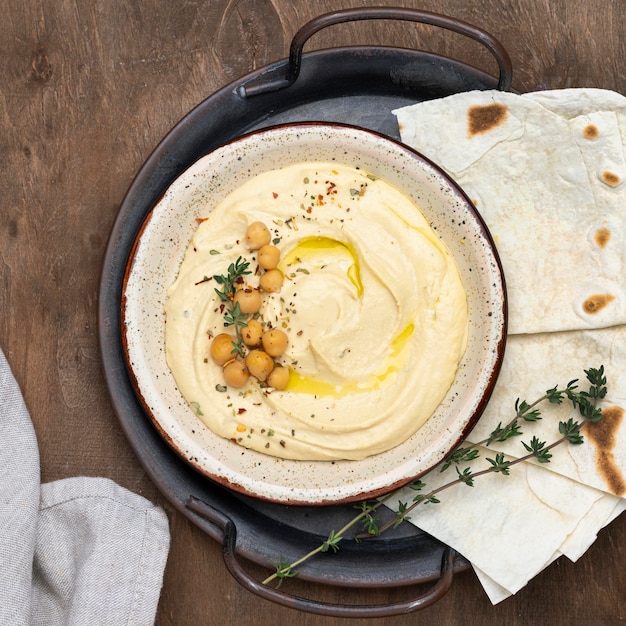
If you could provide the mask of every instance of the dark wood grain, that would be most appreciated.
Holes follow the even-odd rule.
[[[529,0],[521,3],[498,0],[367,1],[217,0],[158,1],[3,0],[0,4],[0,39],[3,43],[3,61],[0,65],[0,342],[21,385],[38,434],[43,481],[78,475],[106,476],[164,506],[171,521],[172,545],[156,622],[161,625],[180,624],[345,624],[344,620],[302,614],[270,604],[243,590],[226,572],[218,545],[173,509],[147,477],[128,446],[114,415],[101,370],[96,317],[99,274],[107,238],[121,201],[135,173],[167,131],[192,107],[233,79],[286,56],[292,35],[304,23],[322,12],[353,6],[402,5],[444,13],[483,27],[504,43],[514,63],[514,89],[525,91],[544,88],[601,87],[626,93],[626,27],[623,1]],[[457,577],[450,592],[437,605],[415,615],[375,620],[387,624],[525,624],[538,623],[617,624],[626,621],[626,571],[620,555],[626,547],[626,515],[608,527],[578,564],[558,560],[514,597],[492,608],[471,571]],[[495,72],[494,62],[482,47],[455,34],[416,24],[369,22],[332,27],[316,34],[307,45],[307,50],[350,44],[379,44],[431,50]],[[292,592],[329,601],[383,603],[409,597],[413,589],[349,590],[293,581]]]

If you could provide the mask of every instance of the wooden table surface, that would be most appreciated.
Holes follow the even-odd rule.
[[[296,612],[263,600],[240,587],[225,570],[219,544],[201,532],[171,506],[147,476],[124,437],[113,410],[102,371],[97,329],[97,295],[107,238],[124,195],[138,169],[168,130],[196,104],[232,80],[285,56],[293,33],[314,16],[340,8],[381,5],[421,8],[459,18],[488,30],[508,48],[514,67],[513,88],[521,92],[547,88],[598,87],[626,93],[626,25],[623,0],[523,0],[430,0],[358,0],[184,0],[107,0],[1,0],[0,35],[3,52],[0,67],[0,343],[20,383],[38,435],[43,482],[80,475],[105,476],[163,506],[170,519],[172,541],[157,617],[157,624],[341,624],[347,620]],[[510,599],[492,607],[471,570],[457,576],[448,594],[432,607],[406,616],[349,621],[353,623],[416,624],[614,624],[626,622],[626,515],[602,531],[593,547],[575,565],[562,557]],[[342,45],[380,44],[420,48],[456,58],[495,73],[494,63],[479,45],[458,35],[430,28],[385,21],[336,26],[313,36],[306,50]],[[416,589],[352,590],[294,581],[288,591],[327,601],[351,603],[383,603],[411,597]]]

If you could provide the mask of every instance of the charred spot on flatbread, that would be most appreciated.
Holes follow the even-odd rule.
[[[594,294],[586,299],[583,304],[583,309],[586,314],[593,315],[598,313],[602,310],[611,302],[615,300],[615,296],[612,294]]]
[[[588,124],[583,130],[582,134],[584,138],[589,139],[596,139],[599,135],[599,130],[597,126],[593,124]]]
[[[597,246],[598,247],[603,249],[607,246],[611,236],[611,231],[605,227],[601,227],[595,232],[594,237],[594,241]]]
[[[504,123],[508,114],[508,107],[500,103],[495,103],[487,105],[475,105],[470,107],[467,114],[468,126],[468,133],[470,137],[488,132]]]
[[[616,187],[620,184],[621,180],[620,176],[617,174],[608,170],[604,170],[601,175],[602,181],[606,184],[612,187]]]
[[[585,433],[596,449],[596,467],[612,494],[619,496],[626,494],[626,479],[616,461],[613,452],[617,442],[616,436],[619,430],[624,417],[624,409],[619,406],[610,406],[602,409],[602,419],[595,423],[589,422],[585,424]]]

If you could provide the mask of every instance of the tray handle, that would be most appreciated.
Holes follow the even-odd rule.
[[[364,20],[389,19],[418,22],[443,28],[466,36],[485,46],[495,58],[499,68],[498,90],[508,91],[512,81],[512,63],[504,46],[489,33],[466,22],[450,17],[430,12],[405,8],[375,7],[348,9],[323,14],[313,19],[298,30],[292,39],[287,67],[284,75],[260,80],[241,87],[240,94],[245,97],[249,97],[286,88],[295,82],[299,75],[301,67],[303,48],[307,40],[313,35],[324,28],[340,23]]]
[[[192,495],[185,504],[187,508],[216,525],[223,532],[222,552],[225,565],[237,582],[249,591],[260,597],[290,608],[320,615],[358,618],[381,617],[405,614],[428,607],[443,597],[452,585],[456,552],[447,546],[443,552],[439,579],[424,594],[412,599],[396,603],[379,605],[347,605],[322,602],[285,593],[264,585],[249,575],[237,558],[236,553],[237,530],[235,524],[227,515]]]

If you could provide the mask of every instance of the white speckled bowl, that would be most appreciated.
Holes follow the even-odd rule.
[[[147,218],[128,263],[122,304],[123,338],[129,370],[145,410],[160,433],[185,461],[213,480],[242,493],[278,502],[294,504],[331,504],[378,496],[405,484],[434,467],[464,439],[481,414],[491,394],[502,360],[506,334],[506,293],[502,271],[492,239],[468,198],[437,166],[405,145],[370,131],[337,124],[305,123],[275,127],[251,133],[209,153],[182,174],[170,187]],[[453,385],[433,416],[409,440],[389,451],[359,461],[317,462],[283,460],[245,449],[212,433],[185,403],[166,364],[164,341],[164,304],[167,289],[173,282],[196,224],[196,218],[253,175],[285,165],[308,160],[335,161],[365,169],[395,185],[416,202],[454,255],[468,295],[470,326],[468,346]]]

